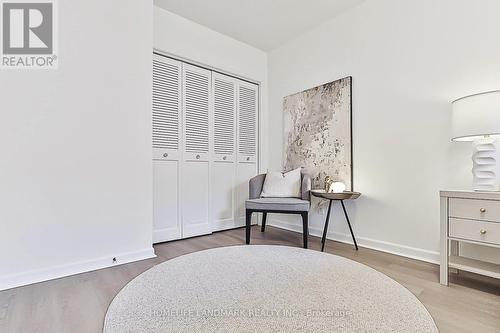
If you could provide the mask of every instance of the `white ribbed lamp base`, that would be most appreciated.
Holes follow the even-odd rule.
[[[500,158],[499,147],[500,149],[499,140],[495,137],[483,137],[485,138],[476,139],[473,143],[473,154],[472,158],[473,162],[473,167],[472,171],[473,175],[473,189],[476,191],[500,191]]]

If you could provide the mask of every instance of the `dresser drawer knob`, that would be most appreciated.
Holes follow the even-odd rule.
[[[486,209],[484,208],[480,208],[480,212],[483,213],[487,212],[486,211]]]
[[[483,229],[481,229],[480,232],[481,235],[485,235],[487,232],[487,230]]]
[[[223,160],[227,160],[227,157],[225,156],[224,155]]]
[[[196,155],[196,159],[200,159],[201,156],[200,155]]]
[[[168,153],[165,153],[164,152],[163,157],[167,158],[168,157]]]

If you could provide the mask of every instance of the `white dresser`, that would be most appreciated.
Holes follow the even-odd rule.
[[[441,211],[440,215],[441,225],[441,251],[440,274],[440,283],[448,286],[448,274],[449,268],[471,272],[496,278],[500,278],[500,265],[459,256],[459,242],[462,242],[485,246],[500,248],[500,192],[449,191],[440,191],[440,199]]]

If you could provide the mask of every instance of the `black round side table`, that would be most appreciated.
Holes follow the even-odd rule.
[[[356,192],[327,193],[323,190],[311,190],[311,194],[316,197],[324,199],[329,200],[329,204],[327,213],[321,243],[322,241],[322,245],[321,250],[323,253],[326,240],[326,238],[329,222],[332,204],[333,201],[340,201],[345,215],[346,219],[356,250],[358,250],[357,242],[356,241],[350,222],[344,203],[344,200],[353,200],[358,198],[362,193]]]

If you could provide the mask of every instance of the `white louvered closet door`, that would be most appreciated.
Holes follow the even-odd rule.
[[[236,130],[237,80],[228,76],[216,73],[212,73],[213,97],[213,140],[212,163],[212,185],[211,189],[212,227],[213,230],[223,230],[235,227],[235,201],[236,193],[235,189],[236,169]]]
[[[238,161],[246,163],[256,163],[257,159],[257,120],[258,98],[258,87],[255,85],[241,81],[238,88]]]
[[[237,216],[235,226],[241,226],[245,224],[245,202],[248,198],[248,180],[257,174],[258,169],[257,160],[258,110],[258,86],[238,79],[237,100],[237,149],[236,184],[237,197],[236,206]]]
[[[153,242],[156,243],[181,238],[181,229],[179,193],[179,182],[181,169],[180,165],[181,147],[181,83],[181,63],[176,61],[153,53],[153,98],[152,117],[153,175]]]
[[[184,143],[182,177],[182,215],[183,237],[189,237],[211,233],[209,208],[210,182],[210,150],[212,133],[211,118],[211,95],[212,83],[210,71],[191,65],[183,64],[183,133]]]

